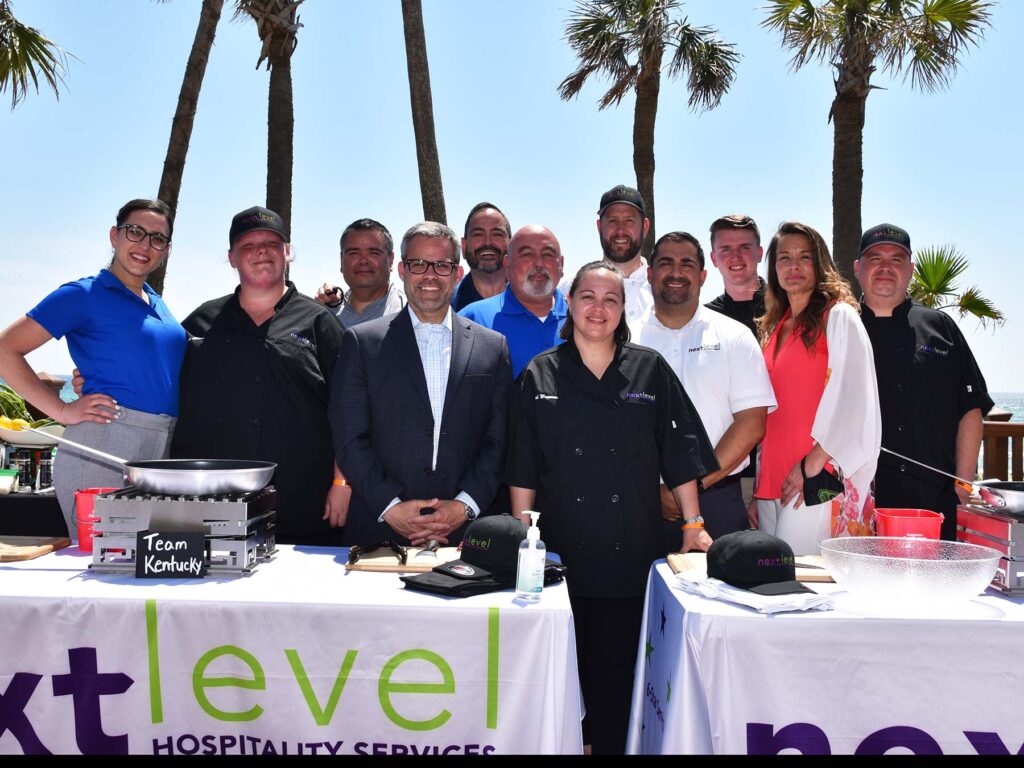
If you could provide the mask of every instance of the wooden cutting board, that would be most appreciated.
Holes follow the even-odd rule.
[[[407,562],[403,565],[396,554],[389,549],[381,549],[363,556],[355,564],[347,563],[346,570],[359,571],[401,573],[421,573],[428,572],[438,565],[459,558],[460,553],[457,547],[441,547],[436,551],[437,558],[426,556],[417,559],[417,554],[421,552],[423,548],[411,547],[407,549]]]
[[[798,582],[818,583],[835,581],[824,568],[822,556],[801,556],[796,558],[796,578]],[[667,556],[668,563],[675,573],[683,571],[695,571],[703,573],[707,572],[706,553],[702,552],[690,552],[688,553],[672,553]],[[801,567],[802,563],[814,566],[821,566],[820,568],[808,567]]]
[[[7,562],[29,560],[59,549],[69,546],[71,542],[67,537],[10,536],[9,536],[0,536],[0,562]]]

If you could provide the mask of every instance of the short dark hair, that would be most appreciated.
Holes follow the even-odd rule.
[[[659,249],[663,242],[688,243],[695,247],[699,261],[700,269],[705,269],[705,256],[701,245],[695,236],[689,233],[681,231],[673,231],[663,235],[656,241],[650,261],[652,267]]]
[[[473,206],[467,217],[464,228],[464,237],[468,239],[469,235],[470,223],[475,214],[482,210],[488,209],[492,209],[498,212],[502,217],[505,227],[507,236],[511,238],[512,234],[510,224],[506,215],[502,212],[500,208],[492,203],[484,201]]]
[[[715,247],[715,236],[719,231],[726,230],[748,230],[754,233],[756,242],[760,247],[761,240],[760,233],[756,223],[750,216],[739,214],[730,214],[717,219],[710,225],[710,240],[712,252]]]
[[[614,333],[614,340],[618,346],[630,340],[630,332],[626,318],[625,305],[624,273],[617,265],[602,260],[590,262],[582,266],[575,275],[568,292],[570,299],[574,296],[584,274],[601,269],[608,271],[617,276],[623,300],[623,311]],[[568,341],[573,338],[574,324],[570,310],[562,328],[558,334],[561,339]]]
[[[406,262],[409,243],[413,238],[419,236],[434,239],[440,239],[448,242],[451,247],[452,259],[457,266],[460,261],[460,245],[458,237],[454,231],[444,224],[437,222],[424,221],[418,223],[406,231],[400,244],[401,260]]]
[[[355,221],[348,225],[341,235],[340,242],[340,249],[344,252],[344,244],[348,235],[353,232],[376,232],[380,234],[382,238],[386,255],[392,256],[394,252],[393,240],[392,236],[386,227],[378,221],[367,218],[363,218]]]
[[[151,211],[160,215],[164,216],[168,223],[168,239],[171,239],[173,232],[174,214],[170,207],[164,202],[158,199],[133,199],[122,206],[117,213],[116,224],[119,227],[124,224],[131,213],[142,210],[147,211]]]

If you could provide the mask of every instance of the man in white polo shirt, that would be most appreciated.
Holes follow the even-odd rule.
[[[632,341],[658,350],[677,374],[698,412],[722,468],[698,480],[701,514],[708,533],[712,538],[749,527],[747,511],[742,498],[739,473],[749,462],[749,452],[764,434],[766,414],[777,406],[760,347],[745,325],[700,305],[700,290],[706,278],[704,254],[698,239],[686,232],[671,232],[658,239],[647,274],[652,289],[653,307],[639,322],[630,322]],[[662,487],[662,509],[669,552],[677,548],[681,513],[670,493]]]

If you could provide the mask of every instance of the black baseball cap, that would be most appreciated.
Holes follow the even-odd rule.
[[[611,204],[622,203],[630,205],[638,209],[642,215],[645,215],[644,201],[641,195],[637,189],[623,185],[617,185],[602,195],[598,213],[600,217]]]
[[[784,540],[760,530],[744,530],[720,536],[713,541],[707,552],[707,572],[709,577],[716,578],[732,586],[763,595],[778,595],[813,591],[796,580],[794,554],[789,544]]]
[[[518,560],[519,545],[526,538],[527,526],[519,519],[510,515],[504,514],[479,517],[467,527],[461,547],[461,557],[433,568],[435,572],[449,575],[458,579],[469,580],[490,578],[510,586],[514,584]]]
[[[233,245],[240,237],[253,231],[264,230],[275,232],[280,235],[286,243],[289,239],[283,219],[279,214],[266,208],[258,206],[254,206],[237,214],[233,217],[229,233],[229,247]]]
[[[869,248],[879,244],[891,244],[900,247],[906,251],[908,256],[912,256],[910,236],[904,229],[889,223],[882,223],[865,231],[862,236],[859,249],[859,256],[863,255]]]

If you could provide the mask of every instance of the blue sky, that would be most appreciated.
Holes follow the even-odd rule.
[[[6,286],[0,325],[9,324],[62,282],[95,273],[108,262],[107,232],[120,205],[132,197],[155,196],[184,65],[198,24],[199,0],[159,4],[142,0],[15,0],[14,11],[74,54],[63,95],[33,94],[14,111],[0,110],[5,165],[0,190],[0,263]],[[634,183],[631,140],[632,99],[600,113],[595,105],[606,84],[596,80],[572,103],[559,100],[556,85],[575,67],[572,53],[562,38],[571,2],[560,0],[423,0],[437,134],[449,223],[459,232],[471,205],[485,199],[500,205],[514,226],[543,222],[559,236],[569,273],[600,254],[594,223],[599,195],[618,182]],[[878,73],[867,107],[863,225],[892,221],[910,230],[914,246],[954,244],[972,260],[967,283],[978,285],[1009,316],[1005,327],[985,332],[972,319],[961,322],[992,391],[1024,391],[1020,246],[1006,241],[1020,217],[1024,154],[1019,147],[1024,109],[1015,94],[1022,70],[1016,33],[1024,27],[1024,2],[1006,0],[993,11],[994,25],[979,48],[971,50],[949,89],[932,95],[913,92],[908,83]],[[775,34],[759,28],[765,13],[751,0],[691,0],[682,7],[693,23],[713,26],[743,54],[735,84],[718,108],[698,115],[689,110],[684,83],[663,80],[656,136],[658,231],[691,230],[707,246],[707,226],[720,214],[743,211],[757,218],[766,240],[779,222],[792,218],[815,226],[831,241],[831,125],[826,121],[833,90],[830,69],[813,64],[794,74]],[[293,194],[294,281],[304,293],[338,276],[338,236],[348,222],[368,215],[385,223],[396,237],[422,218],[398,0],[307,0],[300,9],[302,28],[293,61],[296,143]],[[255,26],[224,13],[207,70],[182,189],[164,298],[180,319],[202,302],[231,291],[237,281],[225,258],[231,215],[265,199],[267,71],[254,69],[260,48]],[[29,357],[35,368],[63,374],[72,368],[64,342],[51,342]],[[722,291],[718,273],[711,269],[702,293],[708,300]]]

